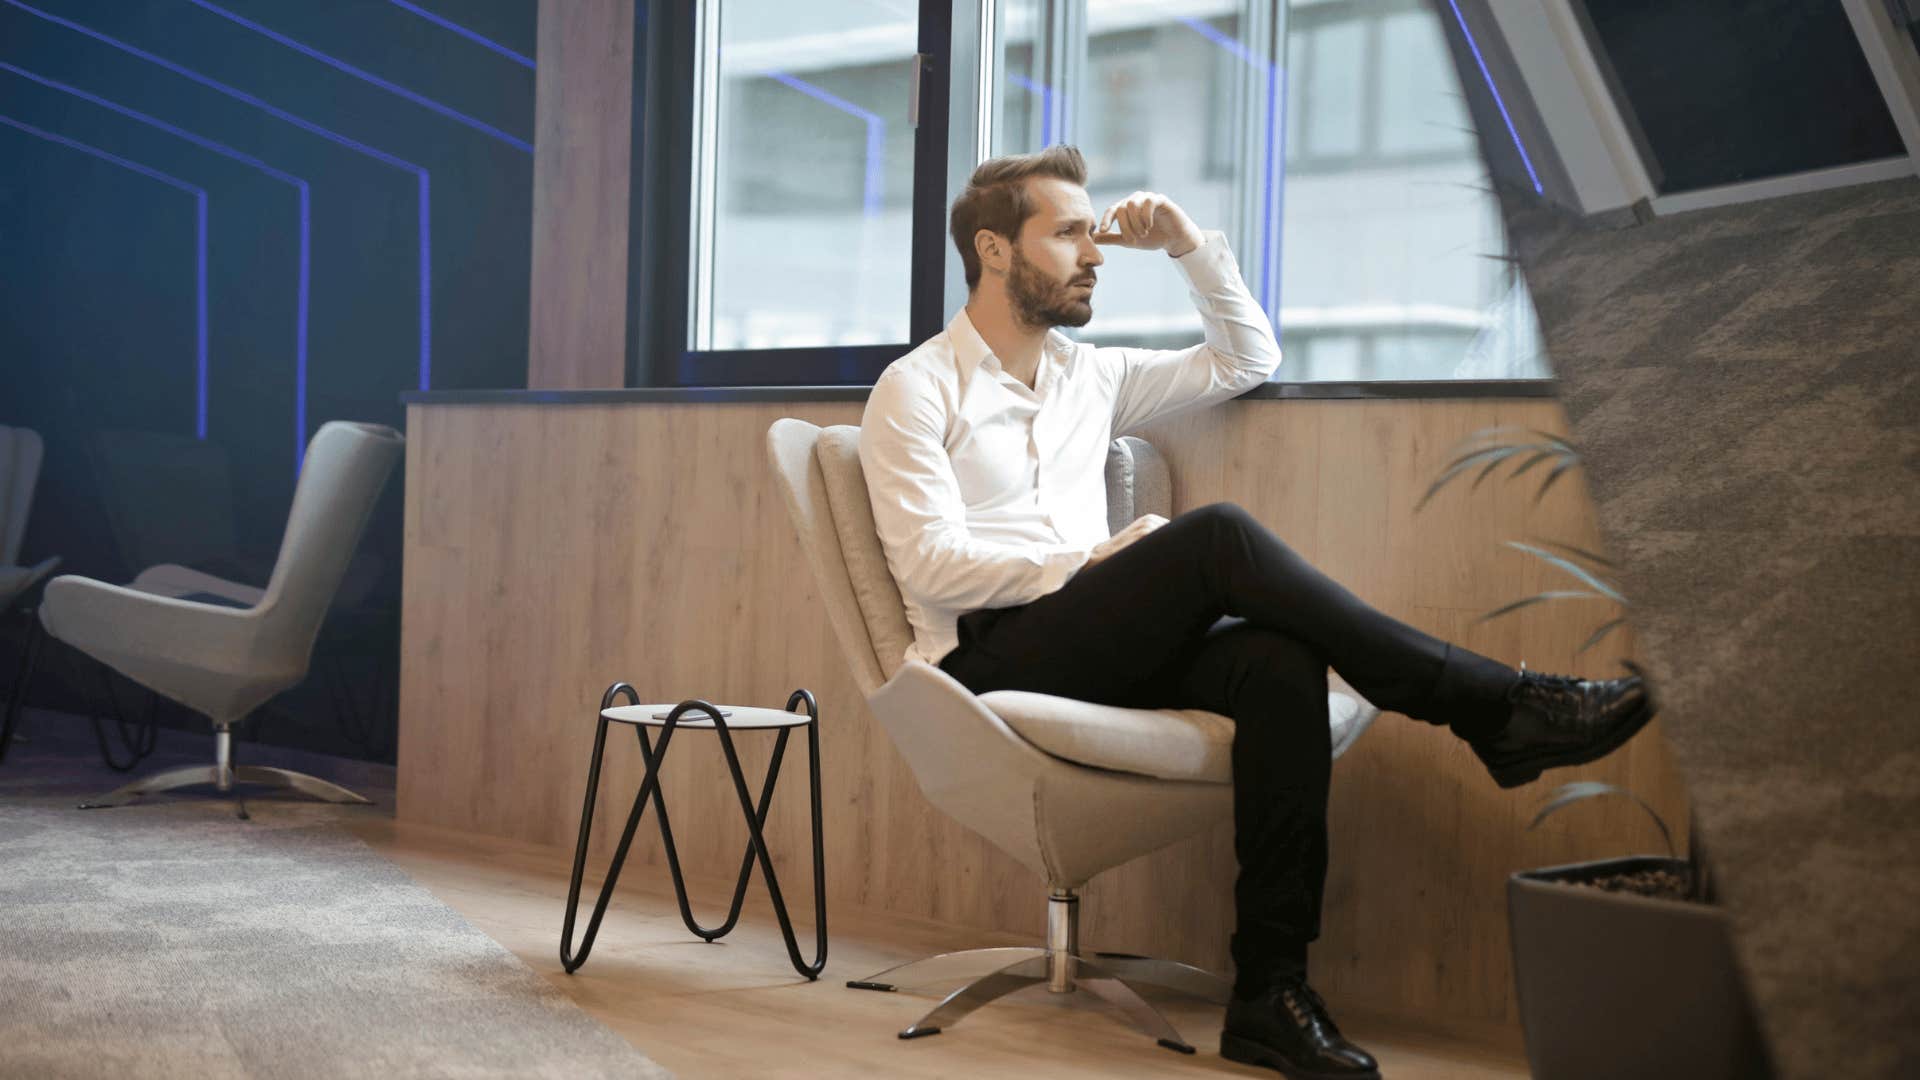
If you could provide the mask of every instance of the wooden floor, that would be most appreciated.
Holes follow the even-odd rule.
[[[1227,1063],[1217,1054],[1221,1009],[1173,996],[1149,995],[1199,1052],[1180,1056],[1131,1031],[1101,1008],[1031,990],[984,1009],[937,1036],[905,1042],[894,1034],[933,1006],[942,987],[891,994],[848,989],[845,982],[921,956],[964,948],[1034,943],[844,907],[830,908],[831,949],[826,972],[817,983],[800,980],[790,967],[761,882],[754,881],[741,927],[721,942],[705,945],[683,928],[664,868],[640,865],[628,868],[589,961],[572,977],[562,971],[556,952],[570,859],[566,852],[369,817],[350,828],[481,930],[512,951],[587,1011],[680,1077],[868,1075],[946,1077],[999,1073],[1073,1077],[1223,1074],[1275,1077],[1273,1072]],[[1402,1080],[1461,1080],[1527,1076],[1519,1049],[1504,1032],[1423,1031],[1345,1009],[1332,1002],[1343,1031],[1379,1059],[1384,1074]],[[710,924],[722,916],[730,882],[695,882],[695,915]],[[805,952],[811,955],[810,897],[803,888],[793,902]],[[583,928],[597,880],[590,880],[580,922]]]

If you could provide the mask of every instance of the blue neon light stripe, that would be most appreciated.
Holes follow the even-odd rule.
[[[431,389],[430,344],[431,327],[430,250],[430,199],[429,195],[430,177],[423,169],[418,177],[419,264],[420,288],[418,294],[418,323],[420,337],[418,375],[418,390],[425,391]]]
[[[196,437],[203,440],[207,437],[208,325],[207,282],[207,227],[208,203],[206,190],[179,178],[74,139],[38,128],[5,115],[0,115],[0,121],[27,134],[86,153],[193,195],[196,201],[196,334]]]
[[[1494,99],[1499,112],[1525,167],[1536,194],[1544,194],[1543,186],[1517,132],[1504,101],[1496,87],[1475,39],[1454,0],[1448,0],[1449,6],[1463,34],[1486,84]]]
[[[297,186],[305,183],[303,179],[270,166],[257,158],[134,109],[54,79],[41,75],[5,61],[0,61],[0,69],[42,85],[85,100],[164,131],[211,151],[248,165],[286,183]]]
[[[0,69],[53,89],[82,99],[173,135],[202,148],[243,163],[295,188],[298,198],[300,248],[298,278],[296,345],[295,472],[296,480],[304,458],[308,369],[308,333],[310,242],[310,190],[307,180],[275,168],[248,154],[100,96],[0,60]]]
[[[1015,74],[1009,76],[1010,80],[1032,94],[1039,95],[1042,99],[1042,117],[1041,148],[1051,146],[1053,142],[1052,133],[1054,118],[1053,89],[1047,85]]]
[[[386,80],[310,47],[294,39],[218,6],[207,0],[187,0],[194,5],[251,30],[320,62],[508,144],[530,155],[534,150],[530,144],[466,114],[416,92]]]
[[[1223,49],[1233,54],[1250,65],[1263,68],[1270,66],[1266,59],[1257,55],[1242,42],[1201,19],[1193,17],[1182,17],[1178,21]]]
[[[866,156],[863,197],[864,214],[868,217],[876,216],[880,208],[883,178],[881,157],[883,150],[885,121],[876,114],[845,100],[818,86],[778,71],[764,73],[770,78],[833,107],[863,120],[866,124]]]
[[[523,66],[533,70],[536,66],[535,61],[476,32],[404,0],[387,0],[392,4],[470,40]],[[640,8],[644,12],[644,1]]]
[[[430,313],[430,218],[428,194],[429,176],[425,168],[337,133],[282,109],[252,95],[78,23],[32,7],[20,0],[0,1],[49,22],[77,32],[266,112],[280,120],[394,167],[414,173],[418,179],[420,248],[419,279],[420,344],[419,348],[420,390],[430,389],[431,324],[428,320]]]

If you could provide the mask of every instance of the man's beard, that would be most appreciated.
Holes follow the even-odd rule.
[[[1014,246],[1007,286],[1008,294],[1016,315],[1025,325],[1042,328],[1061,326],[1081,327],[1089,322],[1093,313],[1089,296],[1081,297],[1074,286],[1049,279]],[[1081,277],[1089,280],[1094,275],[1089,271]]]

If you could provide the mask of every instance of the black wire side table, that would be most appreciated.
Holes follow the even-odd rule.
[[[647,803],[653,805],[683,921],[692,933],[711,943],[732,931],[739,919],[754,861],[760,864],[793,968],[810,981],[818,978],[827,956],[818,710],[811,692],[800,688],[791,695],[784,710],[714,705],[695,698],[674,705],[644,705],[631,685],[619,681],[603,695],[589,771],[560,944],[560,956],[565,971],[571,974],[586,962]],[[716,731],[750,835],[726,920],[718,927],[702,927],[693,916],[658,777],[669,744],[676,730]],[[796,728],[806,728],[809,750],[816,955],[810,963],[803,959],[762,832],[789,737]],[[646,771],[576,955],[573,935],[609,725],[617,723],[634,727]],[[778,731],[757,807],[752,799],[733,740],[734,731]],[[656,745],[646,733],[651,726],[661,729]],[[617,707],[613,703],[623,695],[630,704]],[[804,702],[805,713],[793,711]]]

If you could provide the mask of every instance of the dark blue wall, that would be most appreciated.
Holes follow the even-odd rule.
[[[0,182],[0,423],[36,427],[48,441],[48,459],[22,559],[61,554],[68,570],[120,581],[136,571],[112,539],[86,449],[101,430],[135,429],[196,438],[198,414],[197,195],[178,184],[206,192],[206,440],[227,452],[238,541],[255,562],[270,560],[292,495],[298,446],[326,419],[349,418],[402,426],[397,394],[422,382],[420,170],[428,176],[428,362],[433,389],[524,387],[528,320],[535,72],[526,64],[535,54],[536,0],[217,0],[232,19],[194,0],[0,0],[0,66],[1,94]],[[401,477],[397,470],[365,544],[379,577],[367,605],[391,612],[398,604]],[[353,752],[321,695],[297,695],[261,728],[262,737]],[[305,424],[296,424],[301,197],[304,180],[310,205]],[[121,105],[258,161],[260,168],[33,78],[38,77]],[[377,757],[391,752],[390,731],[360,734],[358,752]],[[196,81],[196,75],[257,99],[283,116]],[[121,165],[46,136],[82,143],[127,162]],[[303,52],[301,46],[362,71],[365,79]]]

